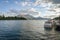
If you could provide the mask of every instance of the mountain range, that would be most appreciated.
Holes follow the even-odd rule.
[[[19,14],[21,15],[17,15],[17,17],[23,17],[29,20],[50,20],[50,18],[46,18],[40,17],[33,17],[32,15],[26,14]]]

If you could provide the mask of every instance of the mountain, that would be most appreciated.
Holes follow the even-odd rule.
[[[37,20],[50,20],[50,18],[46,18],[38,17],[33,19]]]
[[[23,17],[29,20],[50,20],[50,18],[46,18],[38,17],[34,17],[28,14],[19,14],[21,15],[17,15],[17,17]]]
[[[59,17],[55,17],[54,19],[56,20],[60,20],[60,15]]]
[[[21,14],[16,17],[23,17],[29,20],[32,20],[33,18],[34,17],[28,14]]]

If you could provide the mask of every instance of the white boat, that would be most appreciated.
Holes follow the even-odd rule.
[[[60,26],[60,22],[58,21],[56,21],[56,25]]]
[[[52,22],[50,21],[46,21],[44,25],[44,29],[49,30],[53,29],[52,28]]]
[[[46,21],[44,25],[44,29],[49,30],[53,29],[54,27],[54,30],[59,31],[60,31],[60,20],[53,20],[51,21]]]

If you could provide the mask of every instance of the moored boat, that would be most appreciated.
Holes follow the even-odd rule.
[[[56,22],[56,26],[55,30],[58,31],[60,31],[60,21],[58,19]]]
[[[52,22],[50,21],[46,21],[44,25],[44,29],[47,30],[51,30],[52,28]]]

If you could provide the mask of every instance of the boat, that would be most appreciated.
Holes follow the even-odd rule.
[[[58,20],[56,21],[56,25],[55,29],[56,31],[60,31],[60,21]]]
[[[52,22],[50,21],[46,21],[44,25],[44,29],[47,30],[52,30]]]

